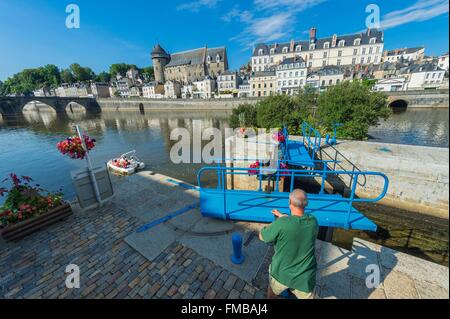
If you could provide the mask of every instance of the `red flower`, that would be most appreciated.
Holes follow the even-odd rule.
[[[258,161],[254,163],[249,166],[249,168],[252,168],[252,170],[248,170],[248,174],[251,175],[257,175],[259,173],[260,163],[259,161]]]

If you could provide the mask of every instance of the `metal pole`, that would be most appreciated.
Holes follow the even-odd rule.
[[[82,143],[83,149],[85,150],[86,154],[87,167],[95,193],[96,199],[100,207],[102,206],[102,202],[100,192],[98,186],[93,169],[91,160],[89,154],[89,152],[86,146],[82,131],[79,125],[75,125],[75,127],[77,134],[80,138]]]

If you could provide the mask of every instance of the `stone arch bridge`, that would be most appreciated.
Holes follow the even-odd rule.
[[[389,106],[396,107],[449,107],[449,89],[443,89],[441,90],[431,90],[409,91],[385,92],[388,97]]]
[[[40,102],[49,106],[55,110],[58,114],[66,113],[66,107],[71,103],[76,103],[84,107],[87,113],[100,113],[101,109],[95,98],[91,98],[63,97],[37,97],[31,96],[29,97],[0,97],[0,115],[7,116],[21,114],[25,105],[33,101]]]

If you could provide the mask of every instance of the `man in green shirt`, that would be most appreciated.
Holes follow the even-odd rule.
[[[299,299],[313,299],[316,282],[316,269],[317,265],[315,255],[315,244],[318,233],[318,223],[314,216],[305,214],[305,209],[308,204],[307,194],[303,190],[296,189],[290,195],[289,200],[289,204],[291,215],[282,214],[277,209],[272,212],[278,219],[273,223],[267,227],[263,228],[260,234],[260,239],[266,243],[273,243],[275,251],[269,272],[270,274],[270,282],[268,290],[268,298],[275,298],[288,289]]]

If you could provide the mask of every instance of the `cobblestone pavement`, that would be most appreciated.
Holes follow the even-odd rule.
[[[152,262],[146,259],[125,243],[123,239],[139,226],[138,220],[117,207],[108,204],[100,210],[76,213],[68,219],[30,236],[16,244],[0,242],[0,299],[21,298],[177,298],[230,298],[264,298],[264,289],[258,289],[177,242],[173,243]],[[68,264],[75,264],[80,267],[81,279],[81,289],[67,289],[65,285],[66,276],[65,269]]]

